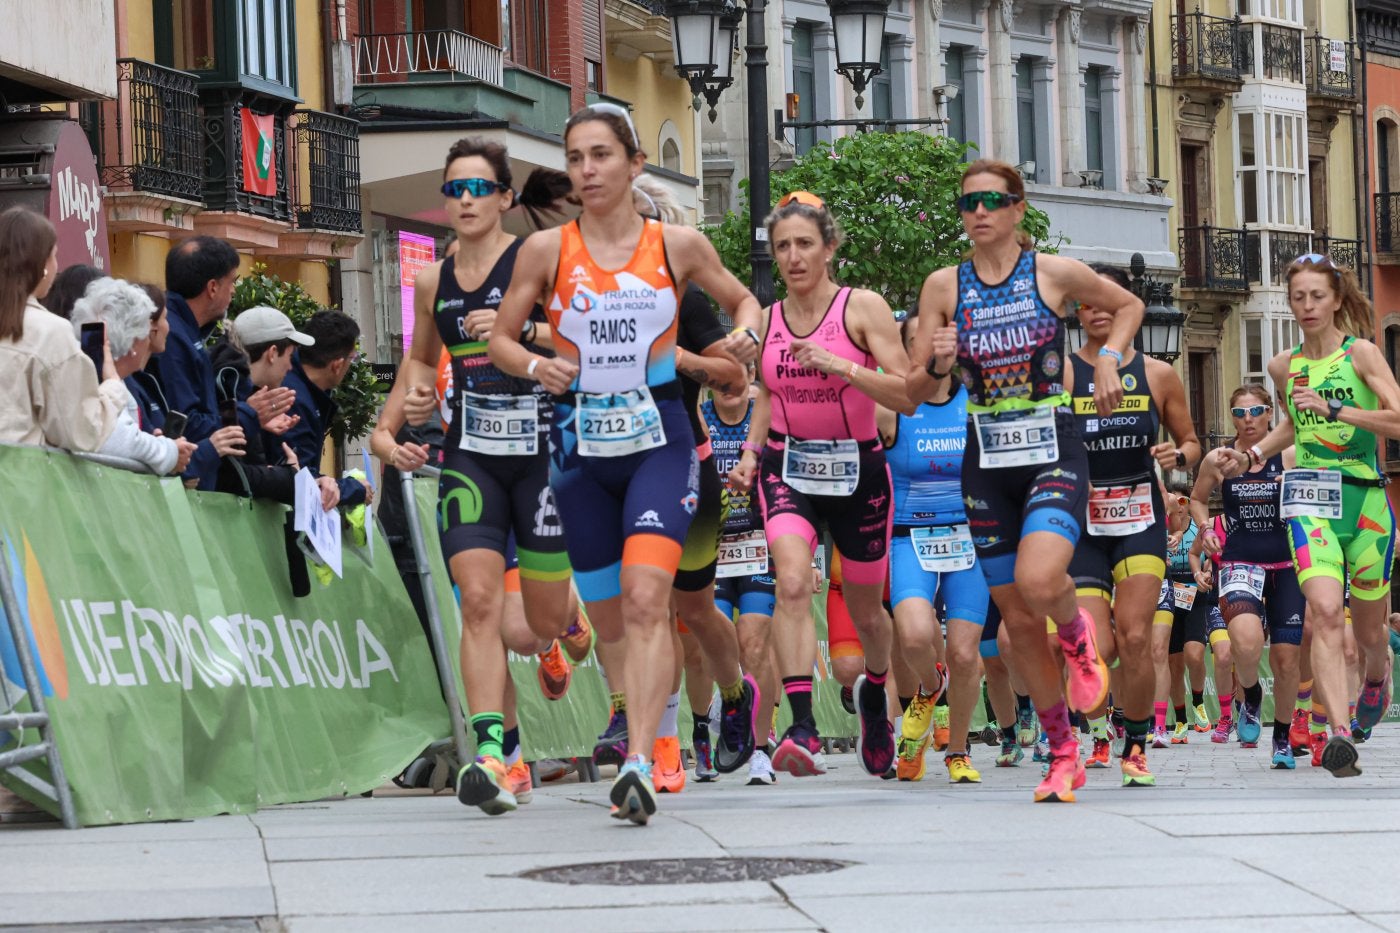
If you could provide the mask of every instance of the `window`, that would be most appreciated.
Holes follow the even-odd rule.
[[[945,58],[945,83],[958,89],[957,99],[950,100],[945,97],[943,102],[946,134],[950,137],[961,142],[967,141],[965,78],[965,58],[966,48],[962,46],[949,46]]]
[[[1305,115],[1264,111],[1258,114],[1241,111],[1237,116],[1240,176],[1240,212],[1245,222],[1294,227],[1307,226],[1309,193],[1307,182],[1307,164],[1304,151],[1306,143]]]
[[[180,70],[191,71],[205,71],[214,70],[219,66],[215,34],[215,13],[213,9],[213,0],[174,0],[169,9],[174,41],[172,66]]]
[[[680,148],[673,139],[668,138],[661,144],[661,163],[664,168],[678,172],[682,171]]]
[[[1244,341],[1242,349],[1242,381],[1270,385],[1266,370],[1267,362],[1280,351],[1296,346],[1299,341],[1297,324],[1284,303],[1281,309],[1272,309],[1264,315],[1245,318],[1243,322],[1244,332]]]
[[[157,64],[200,73],[203,81],[222,84],[238,84],[276,96],[294,96],[296,92],[295,18],[292,0],[153,0],[153,35]]]
[[[880,59],[881,72],[872,79],[869,91],[871,102],[871,113],[875,118],[893,119],[892,86],[890,52],[890,37],[887,33],[882,40]]]
[[[1264,383],[1265,357],[1263,338],[1263,320],[1258,317],[1244,320],[1244,352],[1243,381],[1247,383]]]
[[[792,88],[798,98],[797,119],[800,123],[814,120],[815,89],[814,30],[812,23],[798,23],[793,28]],[[815,127],[795,130],[795,147],[797,156],[804,154],[814,146],[816,141]]]
[[[294,15],[290,4],[280,0],[242,0],[243,74],[259,77],[280,85],[295,87],[295,66],[293,36]]]
[[[546,0],[505,0],[510,4],[509,19],[512,31],[511,60],[518,65],[541,74],[547,73],[548,33]]]
[[[1389,119],[1382,119],[1377,122],[1375,135],[1376,143],[1376,183],[1378,192],[1387,193],[1395,189],[1395,174],[1396,164],[1394,158],[1396,147],[1397,125]]]
[[[1255,143],[1254,114],[1247,112],[1240,112],[1237,120],[1239,153],[1238,164],[1240,168],[1241,216],[1244,223],[1257,223],[1259,219],[1258,198],[1258,175]]]
[[[1036,158],[1036,112],[1034,96],[1033,71],[1033,59],[1023,56],[1016,62],[1015,69],[1016,101],[1018,126],[1018,154],[1020,162],[1034,162]]]
[[[601,78],[602,68],[600,63],[590,60],[586,60],[586,85],[589,90],[597,91],[601,91]]]
[[[1104,171],[1104,124],[1103,101],[1103,70],[1092,67],[1085,72],[1085,96],[1084,101],[1086,144],[1086,169]]]

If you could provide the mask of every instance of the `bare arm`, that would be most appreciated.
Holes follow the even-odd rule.
[[[955,308],[956,294],[956,267],[950,267],[932,272],[926,279],[920,293],[916,333],[910,354],[910,364],[906,372],[906,392],[910,400],[917,403],[933,399],[937,391],[948,383],[948,377],[934,379],[927,371],[929,361],[937,356],[937,371],[946,373],[950,372],[956,353],[956,338],[954,334],[950,354],[947,329],[950,325]],[[935,337],[940,334],[938,352],[935,354]]]
[[[663,233],[667,254],[680,281],[678,287],[692,281],[706,291],[730,316],[739,330],[726,338],[724,348],[743,364],[756,359],[758,346],[742,329],[758,331],[761,325],[762,309],[755,297],[723,264],[710,241],[699,230],[667,224]]]
[[[1381,351],[1370,341],[1358,340],[1353,344],[1352,359],[1357,373],[1377,396],[1379,406],[1375,411],[1346,405],[1339,410],[1337,420],[1385,438],[1400,439],[1400,388]],[[1294,387],[1292,395],[1295,406],[1301,411],[1309,411],[1325,418],[1331,413],[1327,403],[1312,387]],[[1276,380],[1276,385],[1283,384]]]
[[[1117,365],[1131,347],[1133,338],[1140,328],[1144,313],[1143,302],[1115,283],[1097,274],[1084,263],[1064,257],[1037,255],[1037,270],[1049,273],[1047,277],[1063,298],[1070,299],[1099,308],[1116,308],[1111,330],[1104,344],[1104,350],[1116,351],[1116,359],[1113,353],[1101,354],[1095,361],[1095,404],[1100,417],[1107,417],[1121,402],[1123,393]]]
[[[917,406],[909,400],[906,384],[906,374],[909,368],[908,357],[900,340],[898,328],[891,310],[883,297],[869,290],[859,289],[852,293],[848,310],[852,324],[852,336],[865,343],[882,372],[877,372],[853,363],[842,378],[884,407],[912,414]]]
[[[409,443],[400,445],[396,439],[405,422],[404,404],[408,385],[406,370],[401,369],[391,389],[369,441],[371,453],[383,462],[406,472],[412,472],[425,464],[429,454],[428,445]]]
[[[678,374],[708,388],[737,394],[745,383],[746,369],[724,349],[726,339],[710,344],[700,355],[678,347],[676,366]]]
[[[578,366],[557,357],[543,357],[532,352],[520,343],[521,332],[534,305],[544,299],[556,265],[559,246],[559,231],[555,229],[534,233],[527,238],[518,252],[510,285],[497,310],[497,316],[488,344],[488,354],[493,364],[502,371],[518,377],[535,379],[550,393],[558,395],[568,391],[578,373]]]
[[[771,394],[765,385],[760,384],[758,393],[752,410],[748,435],[738,462],[729,474],[730,484],[743,493],[751,490],[757,473],[759,456],[748,444],[762,448],[766,442],[771,423]]]
[[[1184,386],[1174,370],[1167,363],[1148,358],[1146,365],[1150,390],[1162,413],[1162,420],[1174,442],[1158,444],[1151,450],[1163,470],[1177,468],[1175,452],[1181,450],[1188,470],[1200,462],[1202,449],[1194,429],[1185,395]]]

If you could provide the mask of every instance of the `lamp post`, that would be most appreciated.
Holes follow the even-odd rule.
[[[1172,289],[1170,283],[1161,282],[1147,272],[1144,257],[1139,253],[1134,253],[1130,260],[1130,271],[1132,275],[1132,292],[1144,302],[1145,308],[1143,322],[1134,340],[1134,347],[1150,356],[1168,363],[1174,363],[1180,355],[1182,336],[1186,315],[1172,305]]]
[[[772,269],[763,220],[771,204],[767,134],[768,104],[767,81],[767,47],[765,31],[766,0],[746,0],[746,70],[750,229],[750,253],[753,293],[762,305],[771,304],[774,295]],[[737,39],[738,12],[733,0],[665,0],[665,13],[671,19],[675,69],[690,85],[698,109],[701,94],[710,102],[710,118],[713,123],[718,96],[732,81],[729,61],[721,62],[720,55],[732,58],[732,45],[724,42],[726,22],[733,26],[731,43]],[[855,90],[857,109],[863,106],[863,93],[870,79],[881,72],[880,57],[889,0],[828,0],[837,44],[837,71],[846,76]]]

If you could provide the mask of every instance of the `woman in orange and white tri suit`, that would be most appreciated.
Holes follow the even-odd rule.
[[[624,688],[629,721],[628,756],[610,792],[614,817],[644,824],[656,808],[648,758],[673,678],[669,597],[688,528],[698,502],[699,464],[676,373],[678,300],[690,280],[704,288],[740,325],[726,340],[705,351],[747,362],[756,356],[759,307],[752,295],[724,268],[711,244],[698,231],[641,217],[634,206],[632,184],[647,160],[626,110],[598,103],[574,114],[564,129],[567,169],[583,209],[581,218],[563,227],[534,234],[524,244],[490,340],[491,360],[505,372],[538,380],[556,398],[551,436],[551,485],[565,530],[576,584],[599,636],[610,642],[626,637]],[[532,354],[518,339],[532,304],[544,305],[555,337],[556,358]],[[734,701],[752,730],[754,690],[746,680]]]

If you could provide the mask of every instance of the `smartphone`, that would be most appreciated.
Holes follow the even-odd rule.
[[[104,363],[105,323],[101,322],[92,322],[81,325],[79,338],[81,349],[92,361],[96,369],[99,381],[101,383]]]
[[[172,439],[178,439],[183,436],[187,423],[187,417],[184,413],[172,410],[167,413],[164,424],[161,429],[163,436]]]

